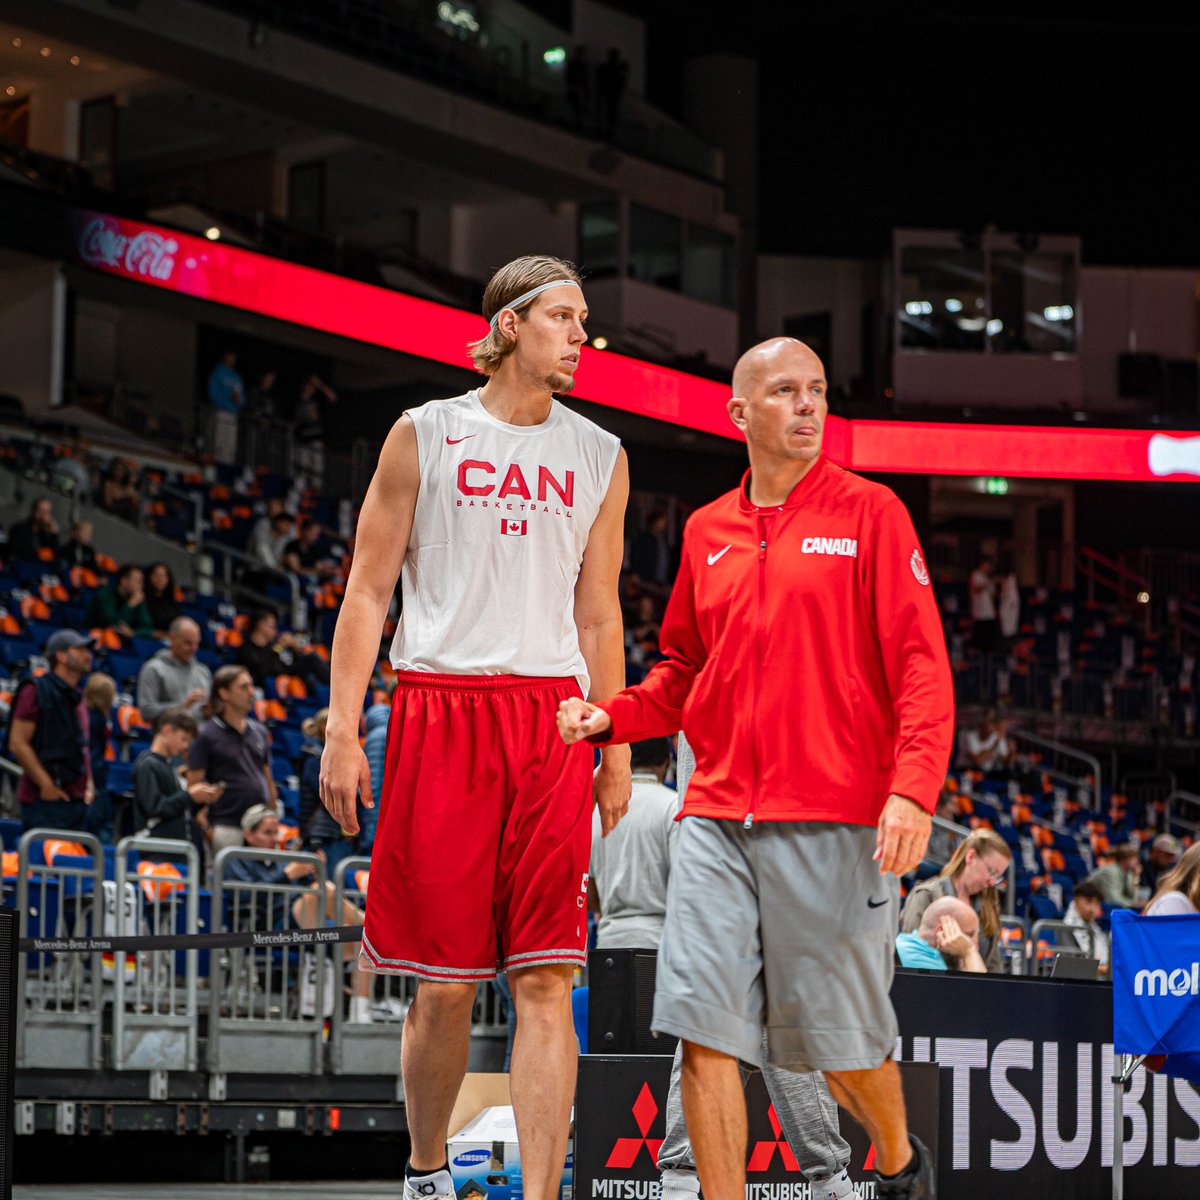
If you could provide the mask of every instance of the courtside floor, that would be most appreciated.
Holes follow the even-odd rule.
[[[298,1200],[399,1200],[402,1190],[402,1180],[390,1180],[373,1185],[359,1181],[277,1182],[250,1184],[184,1184],[174,1183],[152,1184],[35,1184],[14,1186],[14,1200],[290,1200],[294,1197]]]

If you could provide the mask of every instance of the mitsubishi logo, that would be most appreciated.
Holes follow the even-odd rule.
[[[605,1165],[609,1168],[627,1169],[633,1166],[643,1146],[648,1150],[652,1165],[656,1165],[658,1154],[663,1138],[651,1138],[647,1135],[660,1109],[652,1094],[648,1083],[644,1082],[631,1110],[641,1137],[618,1137]]]
[[[790,1172],[798,1172],[800,1168],[792,1150],[781,1134],[781,1125],[773,1102],[768,1109],[768,1116],[775,1141],[759,1141],[754,1144],[747,1166],[747,1172],[764,1172],[770,1168],[776,1149],[779,1149],[784,1168]]]

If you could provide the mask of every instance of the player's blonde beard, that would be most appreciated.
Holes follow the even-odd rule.
[[[544,381],[546,387],[553,393],[569,394],[573,389],[575,381],[574,376],[562,372],[552,371],[547,376]]]

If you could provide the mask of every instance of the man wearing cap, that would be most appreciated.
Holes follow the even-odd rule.
[[[72,630],[57,630],[47,641],[44,654],[51,667],[47,674],[21,682],[13,703],[9,737],[10,756],[24,769],[17,790],[24,828],[84,829],[86,806],[92,802],[93,788],[88,740],[89,720],[80,684],[92,667],[92,644],[90,639]]]
[[[1154,896],[1157,891],[1161,875],[1172,868],[1177,862],[1182,851],[1181,843],[1175,837],[1167,832],[1154,837],[1149,853],[1144,857],[1141,884],[1148,889],[1150,896]]]

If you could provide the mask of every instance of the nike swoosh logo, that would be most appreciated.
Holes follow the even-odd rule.
[[[451,438],[447,435],[445,439],[447,445],[456,445],[476,435],[465,435],[464,437],[456,438]]]
[[[886,898],[885,899],[876,901],[874,900],[868,899],[867,903],[869,908],[873,909],[884,906],[889,902]]]
[[[723,549],[715,553],[711,553],[707,555],[707,562],[710,567],[722,558],[733,546],[727,544]]]

